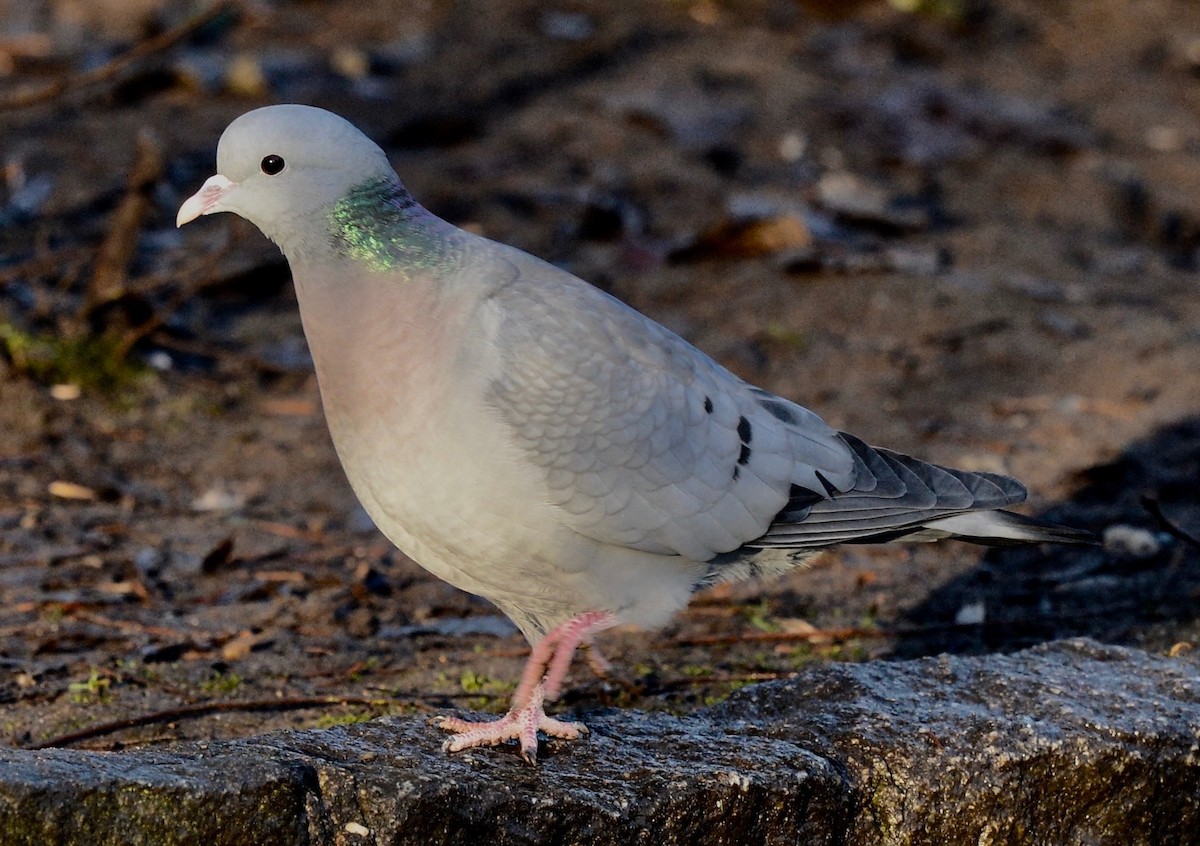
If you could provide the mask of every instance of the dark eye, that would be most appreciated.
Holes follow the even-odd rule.
[[[285,163],[282,157],[272,154],[263,158],[261,164],[261,170],[266,174],[272,176],[281,172],[285,168]]]

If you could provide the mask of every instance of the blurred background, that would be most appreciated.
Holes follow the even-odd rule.
[[[1104,534],[1103,549],[990,552],[962,544],[845,548],[778,582],[715,587],[653,638],[617,631],[609,640],[617,677],[602,682],[577,669],[570,704],[689,710],[813,662],[1011,649],[1078,634],[1193,659],[1200,580],[1200,11],[1194,0],[649,0],[639,3],[434,0],[0,0],[0,740],[19,746],[74,743],[95,748],[356,721],[387,712],[459,705],[503,711],[525,644],[493,607],[437,582],[389,546],[355,504],[329,444],[285,262],[251,225],[225,214],[176,231],[175,210],[213,171],[217,138],[231,118],[266,103],[305,102],[341,112],[381,144],[418,200],[454,223],[533,252],[599,285],[677,331],[744,377],[803,403],[865,440],[955,465],[1014,474],[1031,488],[1030,509]]]

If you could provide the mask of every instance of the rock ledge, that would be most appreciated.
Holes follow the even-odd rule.
[[[181,844],[578,844],[1200,843],[1200,666],[1189,658],[1171,659],[1083,640],[1050,644],[1015,654],[817,667],[788,680],[745,688],[720,706],[687,717],[608,711],[586,715],[594,734],[583,744],[545,744],[540,768],[532,770],[502,749],[445,757],[438,733],[418,718],[388,718],[360,725],[122,753],[57,750],[0,752],[0,844]]]

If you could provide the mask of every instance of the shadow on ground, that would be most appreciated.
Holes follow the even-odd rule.
[[[1129,446],[1116,460],[1081,472],[1081,487],[1072,499],[1041,514],[1048,519],[1105,534],[1104,548],[999,548],[989,551],[979,567],[937,589],[907,616],[923,627],[898,641],[896,657],[911,657],[941,652],[976,653],[1012,650],[1055,639],[1084,635],[1106,642],[1168,647],[1172,644],[1159,641],[1165,628],[1176,634],[1196,625],[1200,610],[1200,456],[1200,417],[1191,417],[1162,428]]]

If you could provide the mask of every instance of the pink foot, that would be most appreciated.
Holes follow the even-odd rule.
[[[521,757],[529,764],[536,764],[538,743],[538,730],[551,737],[572,740],[577,739],[588,732],[586,726],[578,722],[567,722],[549,717],[545,714],[540,686],[529,703],[519,708],[515,707],[497,721],[471,721],[445,716],[435,717],[433,722],[437,727],[455,734],[443,743],[443,751],[452,753],[483,746],[496,746],[513,739],[519,741]]]
[[[552,737],[573,740],[588,732],[583,723],[562,721],[546,716],[543,702],[556,699],[576,649],[580,644],[590,643],[596,634],[616,624],[615,616],[607,612],[589,612],[571,619],[548,632],[533,648],[512,701],[512,708],[500,720],[479,722],[444,716],[435,717],[432,721],[437,727],[455,734],[442,745],[444,750],[451,753],[482,746],[492,746],[515,740],[519,741],[522,757],[528,764],[536,764],[539,730]],[[594,670],[607,669],[607,662],[593,650],[589,650],[589,657]]]

